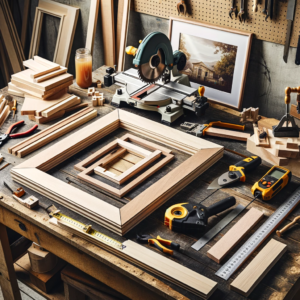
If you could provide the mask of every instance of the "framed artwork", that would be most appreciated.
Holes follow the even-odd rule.
[[[169,36],[173,50],[180,50],[186,54],[187,58],[187,63],[182,73],[188,75],[192,87],[205,86],[205,96],[211,100],[237,109],[241,109],[249,59],[253,34],[241,31],[229,29],[181,18],[176,18],[170,17]]]

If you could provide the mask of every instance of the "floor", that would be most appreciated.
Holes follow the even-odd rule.
[[[18,281],[18,283],[21,293],[22,300],[46,300],[46,298],[45,298],[34,291],[30,288],[23,284],[22,282]],[[1,287],[0,288],[0,300],[4,300],[4,298],[2,294]]]

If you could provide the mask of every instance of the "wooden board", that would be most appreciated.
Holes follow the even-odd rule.
[[[287,246],[284,244],[273,239],[271,239],[268,243],[257,255],[251,262],[238,276],[235,280],[231,283],[230,288],[246,297],[248,297],[254,289],[283,255],[287,250]]]
[[[220,137],[221,138],[225,138],[242,141],[247,141],[247,139],[251,136],[249,135],[251,134],[237,131],[223,129],[211,127],[205,131],[205,135],[212,136]]]
[[[224,236],[207,252],[207,256],[213,260],[220,264],[224,259],[237,244],[243,239],[264,216],[263,212],[260,211],[254,208],[251,208]]]
[[[90,7],[89,20],[88,22],[87,35],[85,48],[89,49],[91,52],[92,55],[93,53],[94,41],[96,32],[98,16],[99,8],[99,1],[101,0],[91,0]]]

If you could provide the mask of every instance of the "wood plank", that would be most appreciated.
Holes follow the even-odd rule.
[[[47,74],[39,77],[34,80],[34,82],[39,83],[55,77],[59,75],[64,74],[67,72],[67,68],[63,67],[59,67],[61,68],[58,70]]]
[[[21,38],[21,42],[23,49],[25,48],[27,33],[28,24],[28,20],[30,5],[30,0],[24,0],[24,9],[22,15],[22,23]]]
[[[114,67],[115,63],[115,40],[114,19],[114,1],[112,0],[106,0],[100,2],[101,6],[101,10],[102,30],[103,39],[104,55],[104,64],[111,67]]]
[[[213,260],[220,264],[224,259],[237,244],[243,239],[264,216],[263,212],[260,211],[254,208],[251,208],[224,236],[207,252],[207,256]]]
[[[205,135],[212,136],[220,137],[221,138],[225,138],[242,141],[247,141],[247,140],[251,135],[248,133],[241,132],[237,131],[223,129],[211,127],[205,131]]]
[[[60,66],[59,65],[57,66],[48,68],[42,71],[37,71],[31,74],[30,77],[30,78],[34,79],[53,72],[56,71],[60,70]],[[49,78],[55,77],[56,76],[53,76]],[[65,73],[64,71],[63,73]]]
[[[89,20],[88,22],[87,35],[85,48],[90,49],[92,56],[93,54],[94,41],[96,32],[98,16],[99,8],[99,0],[91,0],[90,7]]]
[[[122,30],[123,16],[124,4],[124,0],[119,0],[118,2],[117,19],[116,37],[116,60],[118,63],[119,59],[120,46]],[[119,72],[119,67],[118,70]]]
[[[230,285],[230,289],[235,291],[241,294],[246,297],[248,297],[254,289],[266,275],[271,269],[279,260],[287,250],[287,246],[284,244],[273,239],[271,239],[268,243],[258,254],[251,262],[238,276]]]

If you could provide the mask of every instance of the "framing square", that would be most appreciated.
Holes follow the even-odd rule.
[[[174,129],[128,112],[117,109],[54,144],[12,169],[11,174],[14,180],[44,195],[50,199],[119,234],[123,235],[130,230],[163,204],[209,168],[223,156],[223,147],[219,145]],[[144,136],[154,141],[159,142],[191,155],[188,159],[153,184],[120,209],[100,199],[45,173],[87,147],[119,128],[123,128],[134,133]]]

